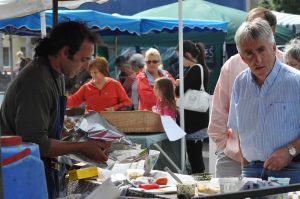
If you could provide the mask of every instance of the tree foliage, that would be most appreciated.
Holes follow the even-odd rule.
[[[261,7],[272,10],[272,6],[268,0],[263,0],[259,2],[259,7]]]
[[[300,11],[299,0],[272,0],[272,3],[269,2],[271,1],[266,0],[262,0],[259,2],[259,6],[262,7],[272,10],[275,10],[281,12],[296,14],[300,14]]]

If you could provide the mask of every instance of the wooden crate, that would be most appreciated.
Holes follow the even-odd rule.
[[[148,111],[105,111],[100,113],[107,121],[117,128],[122,132],[127,133],[143,133],[160,132],[164,132],[164,131],[160,117],[160,115],[156,113]]]

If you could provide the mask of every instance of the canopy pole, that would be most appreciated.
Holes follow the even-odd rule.
[[[118,36],[115,36],[115,60],[117,58],[118,54]],[[118,73],[118,69],[116,65],[115,66],[115,78],[117,78]]]
[[[58,0],[52,0],[53,10],[52,9],[53,13],[52,11],[53,15],[53,22],[52,25],[53,23],[52,27],[55,27],[58,23]]]
[[[45,11],[41,11],[43,12],[40,12],[40,16],[41,30],[41,38],[47,37],[46,36],[46,20]]]
[[[184,95],[184,90],[183,71],[183,27],[182,16],[183,18],[182,9],[182,0],[178,0],[178,27],[179,43],[178,41],[179,49],[179,69],[180,89],[180,96],[182,100]],[[181,168],[183,174],[187,168],[185,168],[186,164],[185,156],[186,152],[186,145],[185,138],[184,136],[181,140]],[[183,130],[185,129],[184,122],[184,109],[182,105],[180,105],[180,125]]]
[[[13,46],[12,35],[9,35],[9,44],[10,48],[9,49],[10,53],[9,51],[10,57],[10,66],[11,76],[11,80],[13,80],[14,76],[14,70],[13,72],[14,67],[13,58],[14,54],[13,56]]]
[[[3,63],[3,44],[4,34],[0,33],[0,56],[1,54],[0,59],[0,72],[4,72]],[[0,196],[1,198],[1,193]]]

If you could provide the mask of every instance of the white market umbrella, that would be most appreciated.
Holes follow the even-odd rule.
[[[0,0],[0,10],[1,16],[0,14],[0,19],[5,19],[19,17],[29,15],[33,13],[39,12],[47,9],[52,8],[52,0]]]

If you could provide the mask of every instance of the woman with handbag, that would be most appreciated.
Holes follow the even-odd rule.
[[[183,63],[184,67],[188,67],[188,69],[184,76],[184,94],[190,89],[195,90],[200,90],[203,81],[205,91],[207,88],[209,74],[209,70],[206,64],[205,59],[205,50],[204,46],[201,42],[197,43],[193,43],[190,39],[183,42]],[[195,133],[203,129],[207,128],[209,120],[209,109],[205,112],[200,112],[188,110],[185,109],[184,111],[185,133],[190,134]],[[202,154],[202,140],[187,140],[186,142],[188,158],[191,166],[191,173],[203,173],[205,169]],[[179,80],[177,80],[175,92],[177,97],[179,97]],[[204,74],[201,74],[201,66],[202,66],[202,70]],[[178,46],[176,51],[178,54]],[[205,78],[200,78],[201,76]]]

